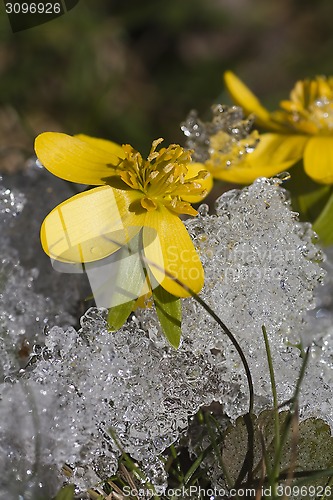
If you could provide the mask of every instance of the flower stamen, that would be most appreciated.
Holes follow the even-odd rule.
[[[318,75],[315,80],[308,80],[298,81],[290,94],[290,100],[285,100],[280,103],[280,109],[272,114],[272,118],[280,124],[287,125],[293,129],[300,132],[313,135],[331,135],[333,128],[333,77],[326,78]]]
[[[149,212],[158,208],[159,204],[163,204],[179,214],[184,213],[194,215],[197,213],[188,202],[183,202],[182,197],[186,195],[204,196],[206,191],[198,181],[203,180],[209,175],[207,171],[203,170],[190,177],[188,166],[191,161],[191,151],[185,150],[180,146],[173,144],[156,152],[157,147],[162,142],[162,138],[153,141],[147,160],[143,159],[141,155],[129,145],[123,145],[124,159],[120,161],[118,165],[112,167],[115,175],[120,177],[125,184],[134,189],[142,192],[141,206]]]

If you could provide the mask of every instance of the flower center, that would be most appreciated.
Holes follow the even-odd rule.
[[[253,152],[259,141],[258,131],[251,131],[254,119],[251,115],[248,119],[244,119],[242,108],[235,106],[231,107],[219,104],[211,107],[213,117],[210,122],[203,122],[198,117],[196,111],[192,111],[185,122],[181,126],[182,130],[187,137],[186,146],[194,151],[193,160],[204,163],[214,176],[214,169],[222,170],[221,168],[228,169],[242,162],[245,158],[247,154]]]
[[[191,152],[183,149],[181,146],[173,144],[156,152],[157,147],[164,139],[158,139],[153,141],[151,150],[147,160],[143,159],[140,153],[129,145],[123,145],[124,154],[124,158],[118,165],[114,167],[115,175],[120,177],[122,181],[133,189],[142,193],[141,206],[148,211],[152,211],[158,208],[161,203],[171,210],[179,214],[197,215],[196,210],[187,202],[183,201],[183,197],[190,195],[205,195],[205,191],[199,181],[205,179],[208,174],[204,169],[192,177],[189,174],[188,166],[191,161]]]
[[[306,80],[297,82],[294,88],[290,94],[290,101],[281,101],[280,106],[283,109],[272,114],[274,119],[280,123],[287,124],[294,129],[303,133],[329,135],[333,133],[333,77],[327,78],[317,76],[315,80]]]

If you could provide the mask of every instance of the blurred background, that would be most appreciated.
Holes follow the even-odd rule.
[[[48,130],[70,133],[85,133],[131,144],[146,154],[154,137],[163,137],[167,142],[184,142],[179,126],[191,109],[196,108],[202,117],[208,117],[210,106],[215,102],[230,102],[223,88],[222,75],[226,69],[232,69],[255,91],[268,106],[275,108],[280,99],[287,96],[296,79],[319,74],[333,74],[333,0],[173,0],[80,0],[77,6],[63,16],[48,23],[13,34],[2,2],[0,20],[0,168],[4,172],[17,170],[33,153],[33,140],[38,133]]]

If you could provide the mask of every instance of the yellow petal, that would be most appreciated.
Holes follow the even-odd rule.
[[[44,251],[53,259],[69,263],[92,262],[103,258],[113,253],[123,244],[129,241],[140,229],[144,222],[145,214],[131,211],[133,204],[139,195],[133,191],[123,191],[114,189],[109,186],[102,186],[76,195],[62,203],[49,213],[41,226],[41,240]]]
[[[306,136],[298,135],[288,135],[268,133],[260,135],[260,141],[256,148],[253,152],[246,155],[245,160],[236,165],[229,168],[214,169],[213,173],[216,178],[230,182],[243,184],[247,184],[252,182],[259,177],[270,177],[289,168],[302,158],[305,145],[308,139]]]
[[[92,137],[88,136],[84,134],[76,134],[74,137],[86,142],[95,148],[100,149],[104,151],[108,154],[111,154],[123,159],[125,157],[124,152],[122,146],[114,142],[104,139]]]
[[[270,129],[270,130],[282,132],[286,130],[271,120],[269,111],[263,107],[258,99],[242,81],[231,71],[226,71],[224,74],[224,83],[229,93],[236,104],[242,107],[246,115],[255,114],[256,118],[256,123],[261,126]]]
[[[198,203],[202,201],[207,195],[213,187],[213,178],[211,174],[207,170],[206,166],[203,164],[195,162],[192,162],[187,165],[188,172],[185,177],[185,180],[195,177],[201,171],[207,171],[207,175],[205,179],[201,179],[194,181],[199,184],[200,184],[204,192],[202,195],[182,195],[182,200],[186,201],[190,203]]]
[[[333,184],[333,136],[316,136],[309,139],[304,152],[304,168],[308,176],[318,183],[327,184]]]
[[[180,297],[187,297],[191,295],[188,292],[167,275],[164,270],[169,273],[192,290],[198,293],[202,288],[204,281],[204,271],[198,255],[195,249],[191,239],[184,225],[180,219],[163,206],[153,212],[147,213],[145,225],[143,232],[143,242],[145,255],[150,269],[157,282],[166,290],[173,295]]]
[[[113,174],[110,166],[119,164],[119,158],[113,153],[104,149],[99,148],[84,140],[61,133],[45,132],[36,137],[35,144],[35,150],[38,158],[45,168],[55,175],[63,179],[74,182],[90,185],[100,185],[106,183],[106,178]]]

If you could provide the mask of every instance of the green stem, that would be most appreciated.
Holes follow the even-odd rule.
[[[109,429],[109,432],[116,445],[122,453],[122,457],[129,470],[141,480],[143,481],[146,486],[151,492],[153,495],[154,500],[160,500],[160,497],[156,493],[154,486],[149,482],[144,474],[124,450],[119,442],[113,429]]]
[[[280,441],[280,430],[279,411],[275,377],[273,364],[269,342],[267,332],[265,327],[263,324],[262,329],[264,339],[267,358],[270,376],[271,387],[273,399],[274,415],[274,427],[275,431],[274,440],[274,450],[275,458],[272,473],[268,475],[271,479],[272,492],[276,487],[277,483],[279,474],[279,460],[277,460],[281,444]]]
[[[248,384],[249,392],[249,413],[253,414],[254,394],[253,383],[251,373],[245,356],[238,342],[234,336],[229,329],[220,318],[210,307],[205,301],[183,282],[174,276],[170,272],[143,256],[143,260],[150,266],[148,267],[153,267],[162,272],[189,293],[209,314],[219,325],[230,340],[234,346],[241,359],[246,375]]]
[[[182,483],[184,479],[184,474],[183,474],[178,455],[177,451],[173,443],[169,448],[170,452],[170,456],[168,461],[166,462],[167,466],[165,469],[169,474],[172,473],[179,483]]]
[[[310,352],[310,347],[308,347],[303,357],[303,360],[293,396],[290,401],[290,413],[283,424],[283,429],[280,438],[280,447],[276,450],[275,457],[276,467],[280,462],[282,454],[283,448],[287,439],[289,431],[291,425],[293,420],[293,416],[299,405],[297,404],[301,386],[305,373],[306,368]],[[289,476],[288,472],[287,479]]]
[[[253,457],[254,451],[253,447],[254,443],[254,433],[252,417],[254,401],[254,391],[252,377],[248,363],[240,345],[229,329],[220,318],[201,297],[185,284],[165,269],[143,256],[143,259],[149,267],[153,267],[162,272],[189,293],[208,313],[218,324],[232,343],[241,359],[246,375],[249,392],[249,410],[248,414],[244,416],[244,421],[246,425],[248,436],[247,451],[242,468],[241,469],[235,485],[237,486],[247,474],[249,484],[252,480]]]
[[[310,345],[305,352],[303,359],[303,364],[302,362],[300,373],[297,382],[294,395],[292,399],[291,410],[291,411],[295,411],[296,400],[297,402],[300,391],[301,385],[303,381],[310,353]]]
[[[215,438],[211,425],[210,421],[211,419],[211,415],[207,413],[205,415],[205,420],[208,431],[209,436],[214,450],[220,466],[222,470],[228,488],[231,488],[232,482],[227,470],[224,464],[222,455],[221,451],[218,447],[218,444]],[[238,498],[237,494],[235,498]],[[223,437],[221,434],[221,438]]]
[[[332,475],[329,480],[326,484],[324,491],[329,491],[330,498],[331,498],[331,494],[333,482],[333,475]],[[326,493],[323,494],[325,495],[316,498],[319,500],[326,500],[328,497]]]

